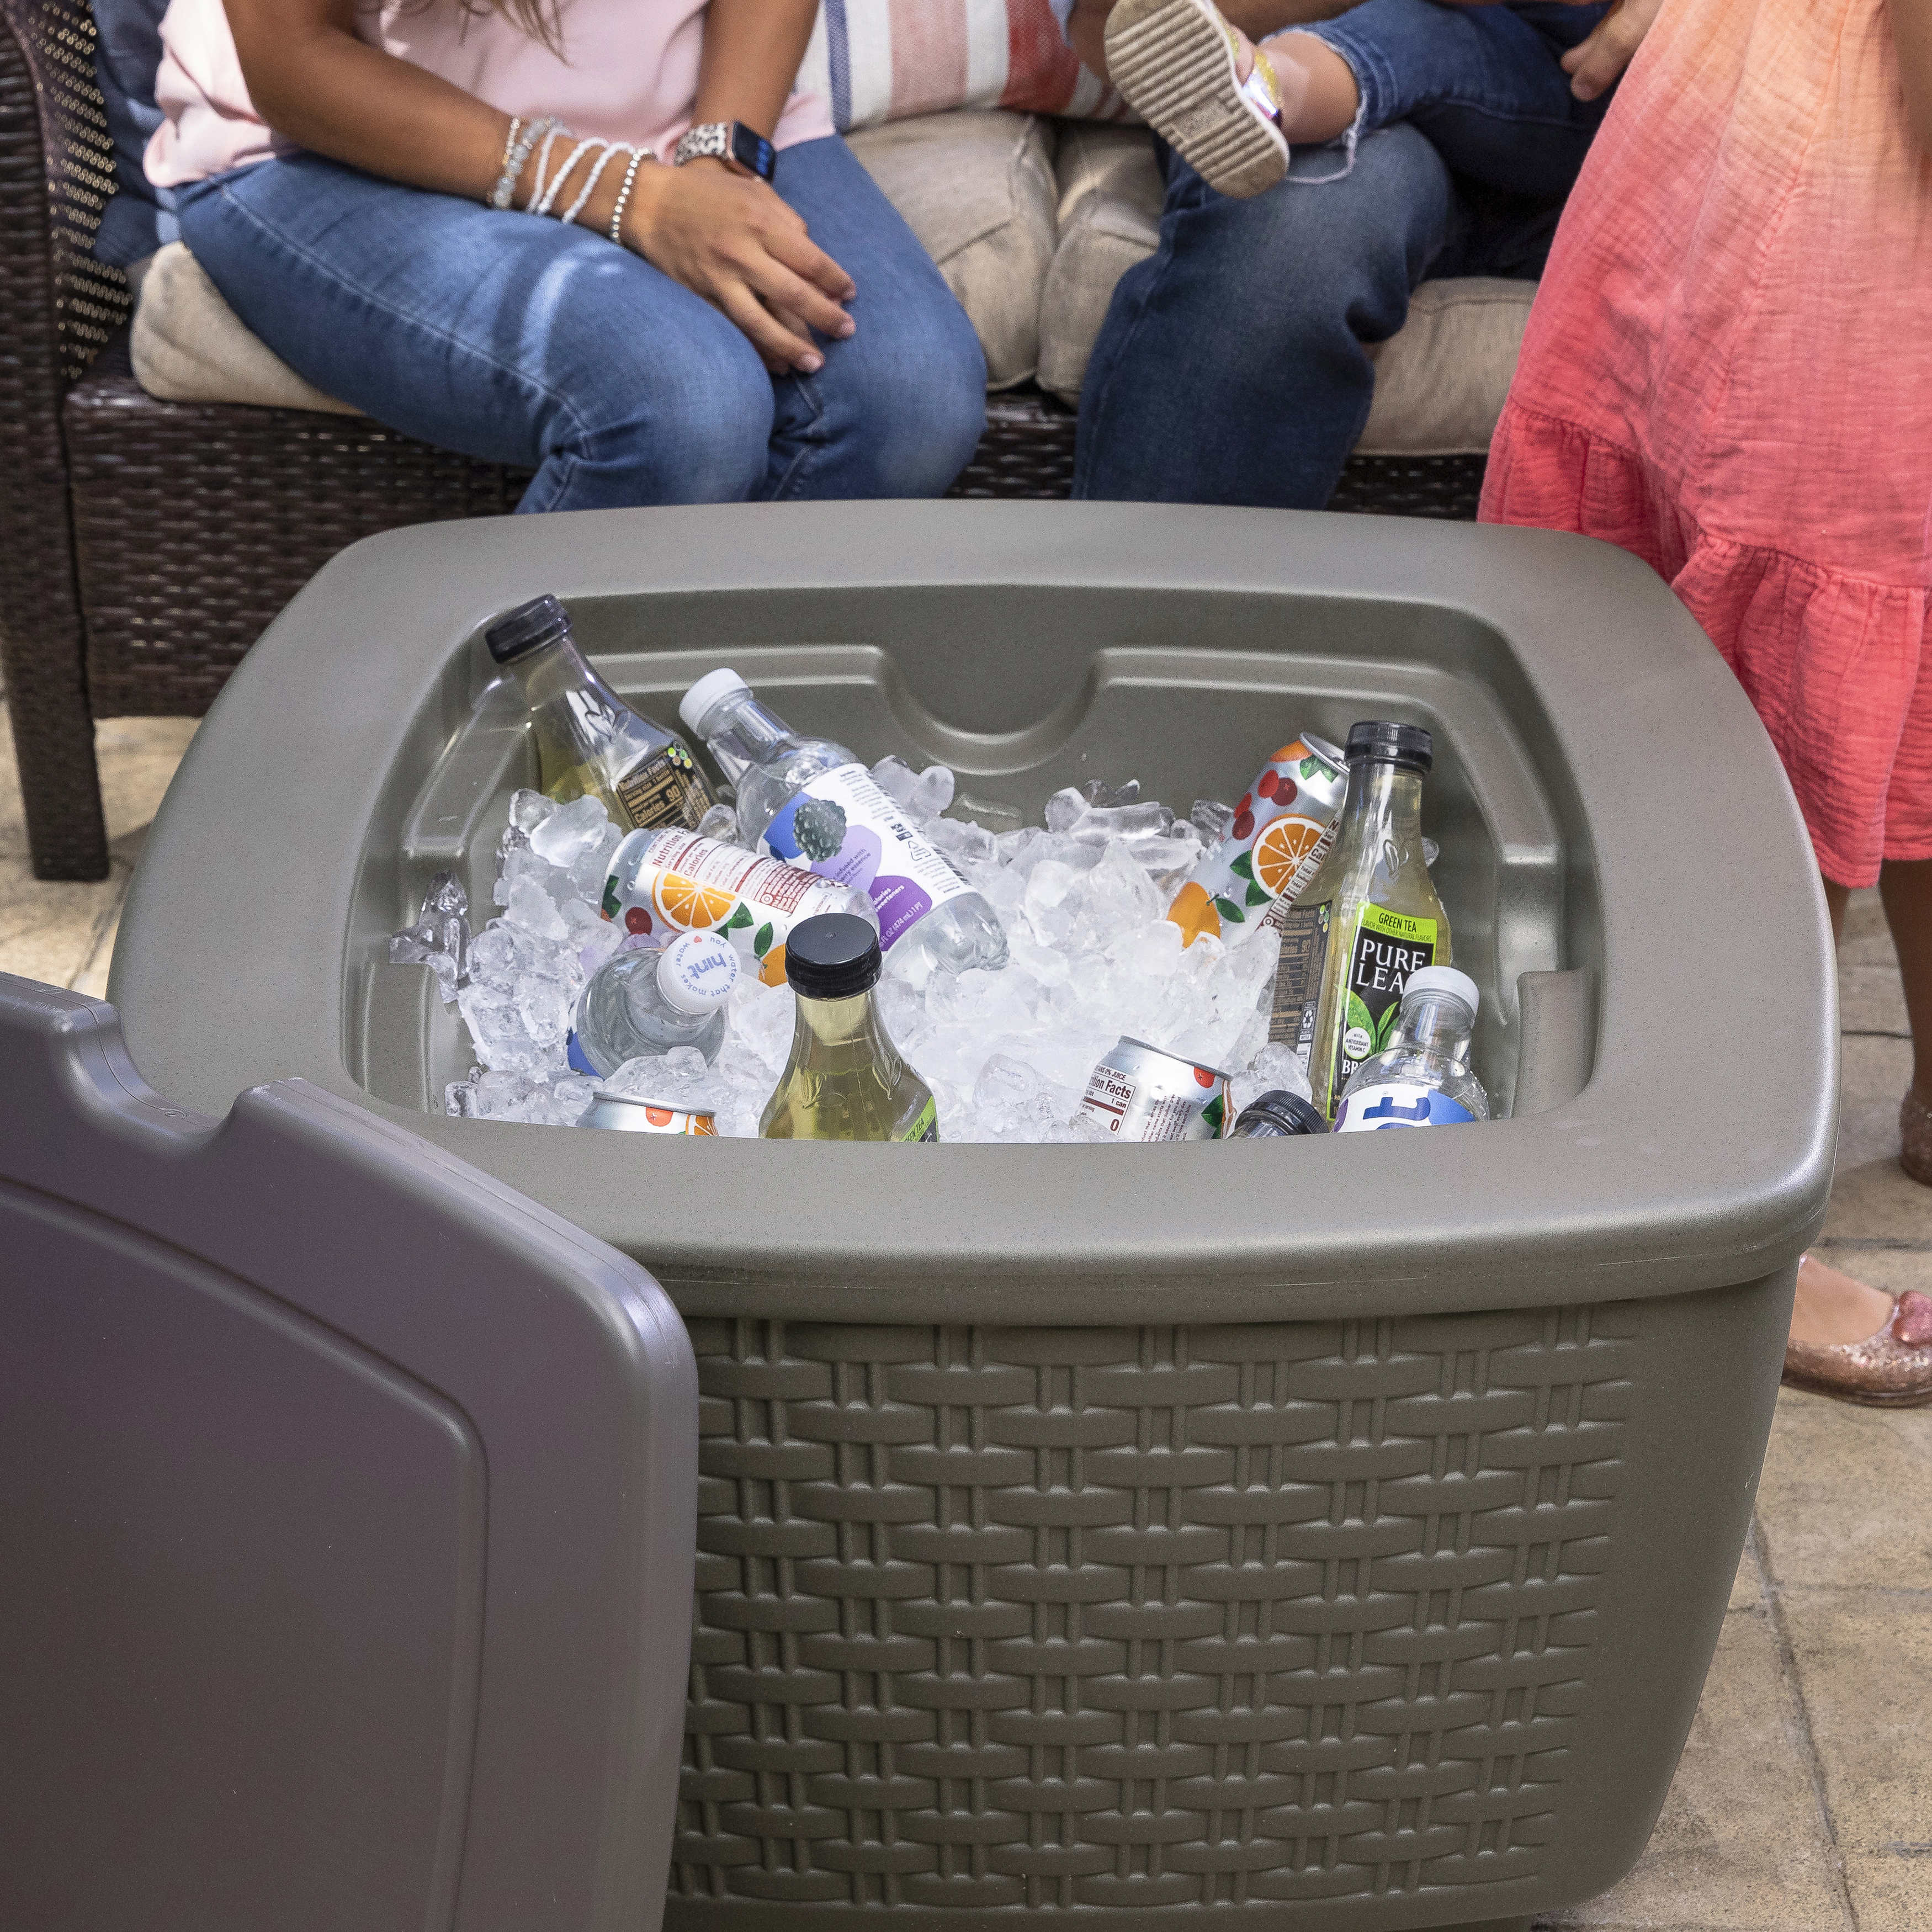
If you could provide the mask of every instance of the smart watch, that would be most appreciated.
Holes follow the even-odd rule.
[[[751,128],[736,122],[714,122],[694,125],[678,140],[672,160],[678,166],[698,157],[717,158],[746,173],[770,183],[775,175],[776,151],[770,142]]]

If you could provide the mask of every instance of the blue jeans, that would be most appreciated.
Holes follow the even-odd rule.
[[[853,337],[820,344],[825,363],[817,375],[770,376],[744,334],[709,304],[636,255],[586,228],[400,186],[304,152],[234,170],[179,191],[182,238],[243,321],[300,375],[404,434],[477,458],[536,470],[519,509],[542,511],[690,502],[931,496],[942,494],[971,454],[984,424],[985,364],[974,329],[917,240],[840,138],[831,136],[784,149],[774,184],[856,285]]]
[[[1480,274],[1531,279],[1540,273],[1561,206],[1608,102],[1575,103],[1556,55],[1592,30],[1603,9],[1548,4],[1462,8],[1420,0],[1368,0],[1317,31],[1355,67],[1368,112],[1408,116],[1355,135],[1352,164],[1338,175],[1332,149],[1298,150],[1286,180],[1250,200],[1220,196],[1175,156],[1162,153],[1168,188],[1157,251],[1121,277],[1089,362],[1082,397],[1074,495],[1098,499],[1321,508],[1367,420],[1374,372],[1364,345],[1384,341],[1403,325],[1412,291],[1425,277]]]

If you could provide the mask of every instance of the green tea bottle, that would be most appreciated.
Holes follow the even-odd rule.
[[[530,707],[538,747],[540,789],[560,804],[587,794],[596,796],[620,829],[695,828],[715,800],[685,742],[626,705],[586,662],[574,644],[568,614],[556,597],[544,595],[515,608],[485,631],[485,642],[494,659],[518,677]]]
[[[868,921],[850,914],[824,914],[804,920],[791,928],[785,946],[784,974],[796,997],[796,1019],[790,1057],[760,1120],[764,1138],[841,1141],[937,1141],[936,1105],[929,1089],[899,1054],[880,1022],[872,996],[882,966],[878,934]]]
[[[1422,779],[1433,763],[1432,735],[1419,727],[1386,722],[1354,724],[1347,741],[1348,789],[1335,843],[1292,914],[1305,927],[1304,984],[1313,993],[1300,1029],[1308,1045],[1306,1066],[1315,1103],[1331,1121],[1346,1083],[1361,1063],[1386,1047],[1397,1023],[1408,975],[1421,967],[1450,963],[1450,924],[1424,859],[1420,825]]]

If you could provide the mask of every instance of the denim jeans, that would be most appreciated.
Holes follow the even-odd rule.
[[[265,161],[182,189],[178,202],[183,239],[243,321],[299,374],[397,430],[480,459],[536,470],[519,509],[539,511],[689,502],[939,495],[970,456],[984,424],[985,364],[974,331],[920,244],[841,139],[833,136],[786,148],[774,184],[856,284],[854,336],[824,344],[819,373],[772,377],[742,333],[709,304],[636,255],[586,228],[400,186],[303,152]]]
[[[1560,0],[1513,0],[1513,4],[1469,6],[1439,4],[1438,0],[1369,0],[1339,17],[1301,29],[1331,46],[1349,64],[1361,99],[1350,144],[1363,133],[1406,120],[1426,135],[1454,171],[1498,190],[1520,195],[1559,196],[1566,192],[1608,105],[1608,94],[1587,104],[1575,99],[1558,57],[1588,36],[1607,8],[1604,5],[1567,5]]]
[[[1162,152],[1167,190],[1157,251],[1121,277],[1088,366],[1081,402],[1074,494],[1090,498],[1321,508],[1367,420],[1375,374],[1364,346],[1385,340],[1403,325],[1412,291],[1425,278],[1477,274],[1530,278],[1539,274],[1562,202],[1607,103],[1575,104],[1556,55],[1591,31],[1603,9],[1542,4],[1464,8],[1421,0],[1370,0],[1319,30],[1363,76],[1364,111],[1407,110],[1409,118],[1354,135],[1353,164],[1338,171],[1333,149],[1297,150],[1287,179],[1250,200],[1218,195],[1176,156]]]

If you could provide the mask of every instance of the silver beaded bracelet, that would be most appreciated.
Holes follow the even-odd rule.
[[[488,205],[495,210],[507,210],[511,206],[517,181],[538,140],[547,136],[553,140],[562,125],[554,116],[535,118],[519,136],[520,119],[513,118],[501,173],[488,200]]]
[[[610,242],[622,246],[622,221],[641,164],[647,158],[656,160],[655,154],[649,148],[634,146],[630,150],[630,158],[614,209],[608,232]]]

